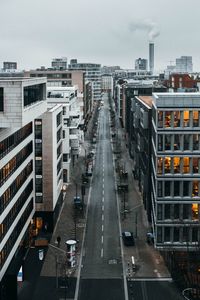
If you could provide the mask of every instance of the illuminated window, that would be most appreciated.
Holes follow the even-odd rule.
[[[192,220],[198,220],[199,218],[199,205],[197,203],[193,203],[192,206]]]
[[[183,126],[185,127],[189,127],[189,111],[184,111],[183,118]]]
[[[197,111],[193,111],[193,127],[199,127],[199,112]]]
[[[173,164],[174,168],[174,173],[180,173],[180,157],[175,157],[173,158],[174,162],[174,166]]]
[[[165,114],[165,127],[171,127],[171,113],[173,112],[169,111],[166,111]]]
[[[198,183],[200,182],[196,181],[193,181],[192,184],[192,195],[193,197],[198,196],[199,192]]]
[[[41,229],[43,225],[43,221],[41,217],[37,217],[36,220],[36,227],[37,229]]]
[[[190,168],[189,163],[190,165],[190,161],[189,157],[184,157],[183,160],[183,173],[189,173],[190,172]]]
[[[174,114],[174,127],[180,127],[180,111],[175,111]]]
[[[171,157],[165,157],[165,174],[170,173],[171,173]]]

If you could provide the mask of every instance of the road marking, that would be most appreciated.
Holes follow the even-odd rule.
[[[104,197],[104,188],[102,191]]]
[[[102,211],[104,211],[104,205],[102,205]]]
[[[102,235],[101,240],[102,245],[103,243],[103,241],[104,239]]]
[[[102,221],[104,221],[104,215],[102,215]]]
[[[102,223],[102,233],[104,230],[104,225]]]
[[[102,201],[104,204],[104,197],[102,197]]]
[[[104,182],[104,176],[103,178],[103,184]]]
[[[104,182],[102,186],[102,187],[104,191]]]
[[[101,250],[101,257],[103,257],[103,247]]]

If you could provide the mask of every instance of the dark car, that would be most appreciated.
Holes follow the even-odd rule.
[[[133,237],[133,232],[125,231],[123,232],[122,233],[122,237],[124,245],[129,246],[134,246],[135,244],[134,235]]]

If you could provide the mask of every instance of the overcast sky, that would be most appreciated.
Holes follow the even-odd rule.
[[[43,65],[49,68],[52,58],[57,57],[77,58],[79,62],[96,62],[105,65],[119,65],[124,68],[133,68],[135,59],[140,57],[148,59],[148,45],[149,39],[155,36],[155,67],[158,71],[173,63],[178,56],[185,55],[193,56],[194,71],[200,71],[200,37],[199,33],[200,17],[200,0],[185,1],[181,0],[119,0],[4,0],[0,0],[0,68],[3,61],[17,61],[19,69],[27,69],[39,67]]]

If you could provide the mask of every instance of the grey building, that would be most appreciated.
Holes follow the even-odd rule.
[[[148,60],[146,59],[139,58],[135,60],[135,70],[147,70],[148,68]]]

